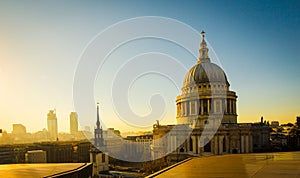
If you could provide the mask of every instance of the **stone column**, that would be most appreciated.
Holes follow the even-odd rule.
[[[235,114],[237,113],[236,108],[236,100],[234,100],[234,102]]]
[[[229,101],[229,114],[232,114],[232,103],[230,98]]]
[[[177,117],[181,116],[180,115],[181,104],[179,102],[177,105]]]
[[[169,147],[168,151],[169,150],[173,150],[173,138],[172,134],[169,138],[171,139],[169,139],[170,141],[170,145],[168,145]]]
[[[217,105],[216,102],[218,102],[218,100],[212,100],[211,104],[212,102],[212,110],[215,114],[216,112],[216,111],[217,107],[216,109]]]
[[[221,101],[221,111],[224,115],[225,113],[225,100],[223,98]]]
[[[245,137],[245,143],[246,141],[245,146],[245,152],[248,153],[249,153],[249,137],[247,134]]]
[[[236,114],[236,103],[234,99],[233,102],[233,114]]]
[[[192,107],[191,107],[194,101],[191,101],[187,103],[189,106],[189,115],[193,115],[195,113],[192,113]]]
[[[183,116],[184,108],[184,103],[182,101],[180,104],[181,107],[180,111],[181,109],[180,116]]]
[[[198,153],[200,156],[201,154],[201,145],[200,147],[201,143],[200,136],[197,136],[197,140],[198,146],[197,145]]]
[[[226,152],[229,153],[230,153],[230,141],[228,136],[227,135],[225,139],[226,143]]]
[[[186,102],[183,102],[184,110],[184,116],[188,115],[187,114],[187,111]]]
[[[241,153],[244,153],[245,151],[244,146],[245,148],[244,139],[244,135],[241,135]]]
[[[253,150],[253,139],[252,135],[248,136],[250,137],[250,142],[249,140],[250,146],[250,150],[249,150],[252,154]]]
[[[167,139],[168,143],[166,152],[167,151],[169,151],[173,148],[171,148],[172,144],[172,136],[168,136]]]
[[[224,111],[226,115],[228,113],[227,104],[227,99],[224,99],[224,104],[225,110]]]
[[[201,111],[201,115],[205,114],[204,113],[203,103],[203,99],[201,99],[200,102]]]
[[[219,150],[218,154],[222,154],[223,152],[223,140],[224,136],[218,136],[219,138],[218,137],[219,142],[218,146],[219,144],[219,149],[218,152]]]
[[[216,135],[214,138],[214,148],[213,153],[217,155],[218,153],[218,142],[219,144],[218,140],[218,136]]]
[[[192,149],[193,147],[193,153],[196,154],[196,148],[197,150],[196,141],[196,136],[192,136],[193,145]]]
[[[194,110],[195,113],[193,114],[198,115],[199,111],[198,101],[196,100],[194,100],[195,106],[195,112]]]
[[[199,154],[202,155],[204,152],[204,138],[201,137],[201,136],[199,137],[200,141],[199,144],[200,150]]]
[[[210,101],[211,100],[207,99],[207,105],[208,115],[210,112]]]

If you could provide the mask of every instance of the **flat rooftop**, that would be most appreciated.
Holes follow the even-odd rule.
[[[39,163],[37,164],[6,164],[0,165],[0,172],[1,178],[23,178],[42,177],[49,176],[55,174],[64,172],[72,170],[74,170],[83,166],[87,164],[83,163]]]
[[[169,169],[168,168],[151,175],[149,177],[163,178],[164,177],[220,177],[273,177],[289,177],[300,177],[300,152],[281,152],[279,153],[264,153],[240,154],[220,155],[194,158],[189,160]]]

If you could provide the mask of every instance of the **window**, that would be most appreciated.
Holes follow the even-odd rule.
[[[181,147],[180,152],[184,152],[184,148],[182,148]]]

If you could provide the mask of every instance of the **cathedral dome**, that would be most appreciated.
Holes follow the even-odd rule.
[[[213,83],[222,83],[228,86],[229,86],[229,82],[227,80],[225,73],[222,69],[222,68],[217,65],[213,63],[212,64],[208,55],[208,50],[206,42],[204,38],[204,33],[202,30],[202,41],[200,45],[198,63],[189,70],[185,77],[183,87],[188,86],[196,84]]]
[[[186,86],[192,84],[214,83],[216,82],[220,83],[224,83],[228,85],[229,85],[227,78],[224,71],[223,72],[222,68],[215,64],[210,62],[200,62],[191,68],[186,75],[184,81],[184,86]]]

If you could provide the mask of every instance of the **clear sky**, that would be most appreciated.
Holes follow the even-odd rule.
[[[263,116],[267,120],[277,120],[281,122],[295,122],[296,116],[300,114],[300,32],[300,1],[210,1],[136,1],[18,1],[10,0],[0,2],[0,127],[10,132],[14,123],[21,123],[31,132],[37,131],[47,127],[46,117],[49,109],[56,108],[58,119],[59,131],[69,132],[69,113],[74,110],[73,101],[73,81],[77,65],[84,50],[91,40],[100,32],[109,26],[126,19],[142,16],[160,16],[175,19],[184,23],[199,31],[203,29],[207,32],[207,40],[217,55],[231,85],[231,89],[237,92],[238,98],[238,122],[256,122]],[[145,115],[150,111],[147,99],[153,91],[163,95],[166,103],[165,114],[161,121],[165,123],[175,123],[175,97],[181,93],[173,84],[160,77],[149,77],[145,76],[128,92],[132,109],[136,114]],[[110,96],[101,91],[107,84],[96,79],[94,98],[101,103],[101,116],[107,127],[114,127],[122,131],[133,130],[118,118],[109,102]],[[187,66],[191,67],[197,62],[179,58],[188,54],[173,53],[177,46],[167,44],[167,42],[148,39],[134,44],[141,50],[146,47],[145,42],[152,45],[151,50],[162,51],[174,57]],[[126,59],[133,57],[129,51],[138,50],[130,44],[126,47],[122,48],[115,54],[116,58],[122,54],[127,54]],[[112,61],[103,69],[112,73],[114,68],[119,68],[122,63]],[[147,87],[150,91],[139,92],[145,84],[142,80],[147,80]],[[95,109],[91,107],[91,115],[95,116]],[[192,50],[197,54],[199,45]],[[97,118],[89,118],[93,121]]]

